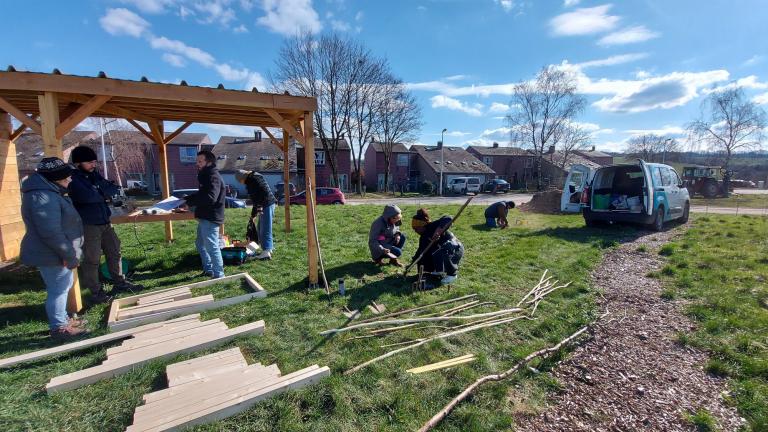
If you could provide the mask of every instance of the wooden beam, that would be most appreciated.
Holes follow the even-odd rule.
[[[148,122],[158,120],[153,117],[130,110],[120,106],[113,102],[105,102],[98,110],[112,115],[118,118],[121,118]],[[60,98],[64,100],[69,100],[77,103],[84,104],[91,100],[87,96],[80,94],[60,94]]]
[[[0,108],[8,113],[14,117],[20,122],[42,136],[41,124],[36,121],[28,116],[27,115],[5,99],[0,96]]]
[[[305,171],[305,185],[307,193],[311,192],[316,193],[314,142],[313,123],[313,112],[305,112],[303,121],[301,122],[302,134],[306,139],[302,141],[304,145]],[[316,198],[312,200],[307,199],[306,207],[307,225],[308,272],[308,278],[309,284],[313,285],[318,283],[318,247],[315,232],[315,224],[311,222],[315,220],[315,208],[312,203],[316,202]]]
[[[176,138],[186,129],[191,125],[194,124],[191,122],[186,122],[176,130],[164,138],[165,144],[169,144],[171,142]]]
[[[280,141],[276,139],[272,133],[265,127],[261,125],[261,128],[265,133],[271,140],[271,142],[281,150],[285,151],[285,147],[284,146]]]
[[[284,194],[284,206],[285,212],[284,229],[286,233],[291,233],[290,198],[290,189],[289,185],[290,177],[290,160],[289,156],[290,144],[290,139],[287,132],[283,129],[283,166]]]
[[[13,141],[17,138],[27,129],[27,125],[22,123],[18,128],[11,133],[9,138],[12,142]]]
[[[155,140],[154,136],[148,131],[135,121],[132,119],[126,118],[126,121],[129,123],[141,133],[147,137],[154,142]]]
[[[149,126],[152,133],[154,142],[158,145],[158,151],[160,174],[161,197],[166,200],[170,195],[170,189],[168,172],[167,151],[162,121],[157,121],[155,122],[149,122]],[[168,220],[165,224],[166,242],[173,242],[174,238],[172,221]]]
[[[111,98],[111,96],[105,95],[98,95],[91,98],[85,103],[80,106],[77,110],[62,121],[56,127],[56,137],[60,139],[99,108]]]
[[[302,132],[297,131],[295,127],[282,117],[277,111],[270,109],[263,110],[277,123],[283,128],[283,130],[288,132],[290,136],[300,142],[305,142],[306,140],[305,135],[306,131],[302,130]],[[313,136],[311,132],[309,136]]]

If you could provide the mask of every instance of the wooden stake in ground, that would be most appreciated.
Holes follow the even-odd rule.
[[[314,227],[314,231],[315,239],[317,247],[318,259],[320,266],[321,271],[323,278],[325,291],[328,297],[329,304],[331,300],[330,297],[330,291],[327,278],[325,273],[324,264],[322,257],[316,220],[316,214],[314,211],[312,221],[311,221]],[[307,182],[308,190],[308,196],[310,200],[312,207],[316,209],[314,196],[310,180],[308,178]]]
[[[536,357],[545,357],[557,351],[563,346],[569,343],[587,331],[588,327],[583,327],[554,346],[531,353],[523,359],[516,363],[513,367],[502,373],[481,377],[463,391],[419,429],[419,432],[426,432],[432,429],[450,413],[456,406],[470,395],[481,385],[487,382],[495,381],[499,381],[507,378]]]

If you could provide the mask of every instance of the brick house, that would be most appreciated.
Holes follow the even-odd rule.
[[[330,166],[326,153],[319,137],[314,137],[315,157],[315,182],[317,187],[332,187],[336,186],[333,180]],[[350,186],[351,164],[351,149],[346,139],[340,138],[338,141],[335,162],[340,179],[340,185],[337,186],[344,192],[348,191]],[[296,185],[298,190],[303,190],[305,168],[304,149],[301,144],[295,142],[296,150],[296,155],[298,168]]]
[[[258,130],[254,137],[244,137],[222,136],[212,150],[217,157],[217,166],[225,182],[237,190],[239,196],[245,196],[247,193],[244,185],[236,181],[234,175],[237,170],[254,170],[262,174],[272,189],[275,190],[275,185],[283,181],[284,155],[282,150],[275,145],[268,139],[263,139],[261,134]],[[298,187],[300,186],[297,181],[297,172],[296,145],[292,139],[289,148],[289,177],[291,182]]]
[[[575,150],[574,152],[580,156],[585,158],[600,165],[605,166],[611,165],[614,163],[612,155],[596,150],[594,145],[590,150]]]
[[[578,154],[574,153],[569,154],[566,161],[564,161],[565,154],[560,151],[551,151],[543,155],[542,162],[542,169],[544,184],[554,186],[562,190],[566,178],[572,166],[578,164],[586,166],[595,170],[603,165],[594,162]]]
[[[22,133],[14,142],[16,146],[16,155],[20,180],[35,172],[37,165],[44,156],[44,148],[42,137],[38,134],[30,131]],[[63,148],[63,159],[69,162],[72,149],[80,145],[87,145],[92,146],[92,140],[98,139],[98,134],[93,131],[83,131],[75,130],[64,136],[62,140]],[[97,151],[97,156],[101,154],[100,150],[96,147],[91,147]]]
[[[443,184],[444,190],[451,180],[456,177],[479,177],[482,184],[496,177],[496,172],[462,147],[445,146],[442,150],[443,156]],[[416,157],[417,171],[414,172],[420,184],[426,181],[438,187],[441,169],[441,145],[436,146],[414,145],[409,149]]]
[[[392,149],[388,178],[390,191],[395,186],[402,186],[409,190],[415,187],[415,182],[411,182],[411,168],[415,164],[416,156],[410,152],[404,144],[400,143],[394,143]],[[367,190],[371,191],[376,190],[380,191],[384,190],[385,164],[384,144],[377,142],[369,144],[364,154],[365,168],[365,177],[364,179]]]
[[[492,147],[484,146],[468,146],[467,151],[476,157],[489,167],[495,172],[497,177],[508,181],[512,186],[512,188],[522,188],[526,183],[530,183],[534,178],[534,158],[531,152],[520,148],[514,147],[499,146],[499,144],[494,142]]]

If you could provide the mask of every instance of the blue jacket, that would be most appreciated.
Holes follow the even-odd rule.
[[[58,185],[47,180],[39,174],[34,173],[22,182],[21,189],[23,195],[21,208],[22,216],[26,228],[26,232],[21,243],[20,259],[25,264],[31,266],[61,266],[65,260],[72,265],[78,263],[82,255],[83,235],[83,228],[80,217],[70,200],[66,195],[66,190]]]
[[[117,185],[105,179],[95,170],[90,173],[77,169],[72,176],[72,181],[69,186],[69,193],[71,198],[85,225],[104,225],[110,223],[111,212],[107,200],[118,193]]]

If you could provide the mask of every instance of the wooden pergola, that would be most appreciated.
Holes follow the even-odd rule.
[[[285,196],[289,196],[289,139],[293,138],[305,147],[306,189],[315,191],[313,113],[317,108],[316,99],[296,96],[224,89],[222,85],[217,88],[188,86],[184,81],[179,85],[148,82],[144,77],[141,81],[113,79],[100,72],[98,77],[63,75],[56,70],[51,74],[14,71],[11,67],[8,72],[0,72],[0,260],[16,259],[24,229],[20,208],[20,189],[14,140],[28,128],[42,136],[45,156],[63,157],[62,138],[87,117],[104,117],[125,119],[158,146],[162,198],[170,195],[166,146],[193,123],[208,123],[260,127],[284,153],[284,174]],[[314,226],[315,208],[307,203],[307,218],[308,281],[311,285],[318,282],[318,255]],[[75,312],[83,308],[77,279],[69,297],[68,311]],[[165,221],[166,240],[173,241],[172,216],[151,219]],[[164,129],[165,121],[182,122],[181,126],[167,135]],[[285,229],[290,232],[290,205],[285,205]],[[276,139],[267,128],[282,128],[282,140]],[[22,124],[13,130],[10,116]]]

